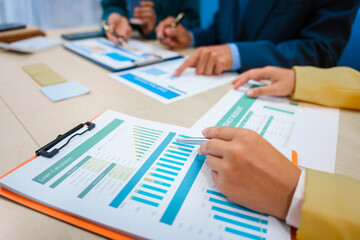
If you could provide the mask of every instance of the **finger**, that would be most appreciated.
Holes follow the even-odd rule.
[[[219,75],[224,71],[224,68],[221,66],[223,65],[217,64],[215,65],[214,74],[218,76]]]
[[[207,52],[202,51],[200,55],[200,57],[197,65],[196,66],[196,74],[201,75],[204,73],[204,70],[209,60],[211,53],[210,51],[205,51]]]
[[[155,15],[153,9],[151,8],[136,8],[135,7],[134,12],[135,17],[139,18],[140,17],[153,17]]]
[[[215,74],[215,70],[214,67],[215,69],[216,60],[216,56],[213,54],[212,54],[209,59],[206,67],[204,71],[204,75],[209,76],[213,74],[214,72]]]
[[[166,27],[164,31],[167,36],[170,37],[177,37],[175,36],[179,35],[180,30],[179,27],[181,26],[178,26],[174,28],[169,26],[170,27]]]
[[[234,87],[235,90],[247,82],[252,79],[257,81],[265,79],[269,79],[269,69],[267,68],[259,68],[255,69],[249,70],[241,74],[233,81]]]
[[[160,22],[157,26],[155,30],[157,35],[158,40],[161,36],[165,35],[164,34],[164,31],[166,27],[170,27],[173,21],[174,21],[174,17],[167,17],[167,18]]]
[[[260,87],[253,88],[247,91],[247,95],[250,97],[270,96],[279,96],[279,94],[277,94],[277,88],[276,90],[277,85],[275,84],[273,85],[272,85]]]
[[[140,4],[141,7],[149,7],[153,8],[154,6],[154,2],[152,1],[141,1]]]
[[[108,32],[105,33],[107,38],[111,41],[116,42],[118,42],[117,38],[112,34],[111,34]]]
[[[209,155],[210,156],[207,156],[205,163],[214,171],[218,172],[218,170],[221,166],[222,165],[222,161],[223,159],[218,157]]]
[[[233,139],[236,134],[236,128],[232,127],[210,127],[203,130],[202,133],[206,138],[213,139],[213,138],[222,140],[229,141]]]
[[[223,140],[215,139],[210,139],[210,140],[203,143],[198,150],[199,155],[203,156],[208,155],[216,156],[219,157],[223,157],[224,153],[225,153],[229,143]]]
[[[197,62],[200,55],[200,52],[196,51],[177,69],[173,75],[173,76],[177,76],[181,75],[183,71],[189,67],[191,67],[195,66]]]
[[[219,176],[218,172],[217,172],[213,170],[211,173],[212,178],[215,184],[216,185],[217,185],[219,177]]]

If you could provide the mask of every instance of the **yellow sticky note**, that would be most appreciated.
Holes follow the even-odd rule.
[[[23,70],[29,74],[34,80],[42,86],[44,87],[45,86],[62,83],[66,82],[66,80],[47,66],[47,65],[46,65],[42,63],[38,64],[35,64],[23,66]]]

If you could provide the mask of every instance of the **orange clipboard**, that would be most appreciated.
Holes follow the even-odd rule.
[[[20,195],[14,193],[0,186],[0,195],[30,208],[47,215],[81,228],[97,234],[108,238],[113,239],[129,240],[134,238],[127,236],[122,234],[108,229],[87,221],[60,211],[26,198]],[[34,156],[4,175],[0,177],[0,179],[4,177],[26,164],[35,159],[38,156]],[[293,150],[292,153],[292,163],[297,166],[298,161],[297,156],[297,152]],[[291,226],[291,240],[296,240],[296,229]],[[89,121],[91,122],[95,119],[103,113],[101,113],[91,120]]]

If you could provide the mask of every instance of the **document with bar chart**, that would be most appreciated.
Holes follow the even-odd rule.
[[[184,61],[184,59],[174,60],[139,68],[129,71],[123,71],[125,72],[111,74],[110,76],[121,83],[125,84],[165,104],[168,104],[194,95],[211,89],[230,82],[236,78],[238,74],[236,73],[226,72],[219,76],[211,76],[197,75],[194,68],[187,68],[179,77],[174,77],[173,74],[176,70]]]
[[[173,59],[180,58],[181,56],[175,52],[160,48],[132,39],[128,41],[128,47],[123,47],[111,41],[104,38],[94,38],[92,39],[78,40],[69,42],[63,45],[65,48],[112,71],[120,71],[134,68],[156,62],[160,62]]]
[[[0,179],[1,187],[35,201],[68,214],[112,230],[138,238],[161,239],[267,239],[290,239],[289,227],[275,218],[243,207],[230,202],[218,190],[211,179],[211,171],[204,162],[205,158],[197,154],[197,147],[176,142],[176,138],[189,136],[189,129],[142,120],[108,110],[93,121],[97,125],[94,129],[74,139],[53,158],[38,157],[29,162]]]
[[[250,86],[237,90],[231,90],[206,114],[191,128],[200,134],[201,130],[210,126],[227,126],[251,129],[257,132],[267,140],[284,155],[291,160],[291,153],[294,149],[298,154],[298,164],[301,166],[334,173],[335,167],[337,139],[339,115],[339,110],[330,108],[322,107],[310,104],[299,103],[283,98],[268,97],[252,98],[248,97],[245,92]]]

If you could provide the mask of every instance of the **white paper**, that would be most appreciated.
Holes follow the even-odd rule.
[[[104,38],[91,38],[93,39],[88,39],[72,41],[65,44],[65,48],[75,52],[87,58],[115,71],[119,71],[127,68],[136,67],[136,64],[169,59],[180,56],[175,52],[155,47],[137,40],[132,39],[128,41],[128,47],[123,47]]]
[[[308,168],[334,173],[335,169],[337,139],[339,115],[339,110],[331,108],[322,107],[310,104],[300,103],[295,103],[285,98],[263,97],[256,99],[252,99],[244,96],[247,87],[237,90],[231,90],[207,113],[191,128],[200,135],[204,128],[212,126],[227,126],[242,127],[254,130],[260,134],[289,159],[291,158],[292,149],[298,153],[298,165]]]
[[[211,89],[230,82],[236,78],[238,74],[228,72],[218,76],[209,76],[197,75],[194,68],[188,68],[178,77],[173,77],[173,74],[176,70],[184,61],[184,59],[177,59],[131,70],[112,74],[110,76],[116,80],[129,86],[165,104],[171,103],[194,95]]]
[[[38,37],[29,38],[29,39],[22,40],[7,44],[8,43],[2,43],[0,44],[0,48],[8,49],[9,50],[27,53],[33,53],[46,49],[56,46],[60,45],[62,42],[61,40],[47,38],[47,37],[38,36]]]
[[[247,210],[231,204],[218,192],[211,178],[210,169],[203,163],[204,158],[197,158],[197,147],[176,145],[173,139],[184,136],[178,132],[187,134],[188,130],[180,127],[147,121],[127,116],[108,110],[93,122],[97,125],[93,130],[75,138],[53,158],[38,157],[1,179],[0,185],[14,192],[51,207],[119,232],[129,234],[133,236],[154,239],[248,239],[239,235],[255,238],[279,240],[283,239],[290,240],[289,227],[282,222],[272,217]]]

